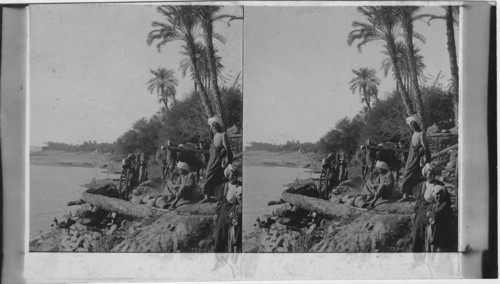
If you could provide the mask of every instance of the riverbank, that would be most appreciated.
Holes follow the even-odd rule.
[[[281,200],[284,204],[267,206],[270,213],[261,214],[258,218],[254,218],[252,226],[246,226],[243,237],[243,252],[395,252],[405,252],[411,250],[411,226],[413,218],[412,213],[413,203],[406,202],[401,204],[391,203],[378,203],[375,210],[369,211],[344,204],[341,200],[343,196],[355,196],[360,194],[363,184],[360,167],[351,163],[348,168],[348,179],[332,190],[336,193],[329,200],[323,201],[324,210],[308,210]],[[253,177],[254,173],[265,167],[298,167],[302,166],[311,169],[313,162],[319,168],[324,157],[320,155],[306,155],[302,153],[273,153],[262,151],[250,151],[245,153],[245,164],[248,168],[246,175]],[[292,187],[302,184],[310,184],[313,192],[319,187],[318,174],[310,177],[304,176],[300,179],[289,179],[287,186]],[[263,190],[273,192],[280,189],[280,193],[275,199],[263,200],[259,202],[280,201],[284,187],[268,188]],[[395,192],[400,188],[396,184]]]
[[[195,201],[180,201],[175,209],[171,211],[157,208],[151,206],[151,201],[162,194],[162,184],[159,167],[151,160],[147,171],[149,179],[133,189],[131,199],[127,201],[119,200],[117,189],[120,182],[115,178],[94,179],[87,176],[86,181],[78,184],[84,187],[78,196],[85,202],[71,207],[74,214],[68,214],[47,226],[48,230],[33,236],[29,242],[29,251],[104,252],[214,252],[215,201],[198,205]],[[74,153],[45,151],[36,153],[31,156],[32,165],[43,165],[42,169],[50,169],[40,177],[50,180],[56,173],[71,169],[94,170],[85,168],[95,167],[102,161],[97,153]],[[121,170],[120,162],[122,157],[114,157],[114,168]],[[32,180],[31,191],[44,192],[36,189],[36,181]],[[64,205],[59,204],[57,208],[66,207],[67,201],[78,201],[77,200],[65,200]],[[200,191],[204,181],[201,179],[197,190]],[[89,191],[93,197],[94,201],[88,201]],[[105,172],[107,167],[100,170]]]
[[[256,221],[254,229],[246,232],[243,237],[243,252],[383,252],[406,252],[411,250],[411,226],[413,218],[412,213],[413,203],[388,203],[379,202],[373,211],[342,204],[341,200],[343,196],[355,196],[360,194],[362,184],[360,177],[355,177],[342,183],[334,189],[335,193],[329,200],[324,200],[313,198],[306,199],[302,206],[293,205],[287,202],[275,207],[272,213],[261,216]],[[303,180],[293,187],[300,187],[300,183],[309,184],[309,192],[305,195],[314,196],[317,184],[313,184],[308,180]],[[317,209],[303,209],[307,202]],[[349,171],[356,171],[352,166]]]
[[[109,203],[116,206],[114,212],[86,203],[79,205],[74,215],[68,216],[54,224],[50,231],[32,238],[29,243],[29,251],[58,251],[81,252],[211,252],[214,248],[213,235],[213,230],[215,223],[215,203],[196,204],[192,202],[180,202],[174,211],[162,210],[148,205],[147,201],[161,194],[161,179],[156,178],[143,183],[134,190],[132,199],[128,202],[117,199],[116,183],[111,180],[103,180],[94,182],[85,192],[102,199],[103,204]],[[150,212],[151,214],[137,215],[136,210],[143,212]],[[124,207],[119,204],[129,204]],[[84,202],[86,197],[82,195]]]

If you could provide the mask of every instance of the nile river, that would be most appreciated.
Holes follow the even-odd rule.
[[[283,167],[251,166],[244,166],[243,177],[244,186],[243,203],[243,232],[253,229],[256,218],[265,214],[269,214],[280,205],[271,206],[267,206],[267,202],[273,200],[279,200],[282,191],[286,189],[285,184],[291,183],[297,179],[311,178],[312,176],[309,169],[294,167]]]
[[[81,197],[81,193],[85,189],[80,185],[91,182],[93,178],[100,179],[107,178],[108,174],[103,169],[91,168],[30,165],[29,211],[29,234],[30,238],[38,234],[42,231],[49,230],[54,218],[62,221],[64,215],[69,214],[71,209],[75,209],[79,206],[71,207],[67,207],[67,202],[77,200]]]

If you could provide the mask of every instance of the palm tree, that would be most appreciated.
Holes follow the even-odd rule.
[[[410,70],[407,53],[407,48],[403,42],[398,41],[396,44],[396,56],[397,60],[403,81],[403,85],[408,89],[406,90],[411,90],[410,75]],[[420,50],[417,48],[415,48],[415,58],[417,65],[417,75],[419,80],[419,84],[424,83],[427,79],[423,72],[426,66],[423,62],[423,56],[419,54]],[[380,69],[384,72],[384,77],[387,77],[389,70],[392,70],[394,78],[395,79],[392,61],[386,49],[385,51],[381,52],[387,56],[382,62]]]
[[[392,12],[393,7],[385,6],[381,7],[358,7],[357,11],[365,16],[367,22],[361,22],[355,21],[351,24],[355,29],[348,34],[348,44],[351,45],[356,41],[360,41],[357,45],[359,52],[361,48],[368,43],[374,41],[379,40],[385,43],[385,47],[392,61],[393,65],[394,74],[396,78],[397,87],[402,98],[408,116],[413,115],[415,112],[413,106],[406,89],[403,84],[401,74],[399,68],[395,44],[396,38],[399,34],[399,28],[397,19]]]
[[[166,68],[159,68],[156,70],[150,70],[154,77],[147,82],[148,86],[148,89],[152,95],[155,90],[158,97],[159,101],[163,103],[166,109],[169,110],[168,103],[168,99],[171,98],[175,103],[176,87],[178,85],[178,81],[174,75],[174,71],[171,69],[167,70]]]
[[[445,15],[440,16],[432,15],[429,16],[428,24],[430,24],[430,21],[436,19],[444,19],[446,23],[447,44],[449,55],[451,76],[452,80],[451,85],[451,89],[453,101],[454,106],[455,122],[456,127],[458,127],[458,104],[459,100],[458,96],[459,90],[459,80],[457,55],[455,38],[454,25],[458,25],[459,10],[459,6],[447,6],[443,7],[446,11]]]
[[[154,21],[152,24],[153,29],[148,35],[146,44],[151,45],[154,41],[158,41],[157,46],[159,53],[162,46],[169,42],[179,40],[185,42],[184,49],[188,54],[192,64],[194,73],[194,79],[200,90],[199,94],[207,116],[211,118],[214,114],[212,106],[205,87],[202,83],[200,73],[198,67],[198,60],[196,53],[195,39],[198,27],[197,21],[194,15],[194,6],[166,6],[164,5],[157,8],[158,12],[165,16],[167,23],[162,23]]]
[[[196,54],[199,72],[206,89],[208,90],[210,87],[210,69],[209,64],[208,51],[207,47],[197,41],[195,44]],[[180,53],[187,57],[181,60],[179,68],[183,77],[185,77],[189,69],[194,83],[195,92],[197,90],[197,86],[194,77],[194,73],[188,53],[184,51]],[[217,48],[216,51],[216,58],[217,78],[222,79],[223,77],[221,72],[224,67],[221,62],[222,58],[221,56],[217,55]]]
[[[213,31],[214,22],[220,21],[226,19],[228,20],[227,25],[231,21],[237,19],[242,19],[242,17],[224,14],[220,14],[221,6],[198,6],[195,8],[196,16],[201,24],[203,31],[205,43],[208,49],[208,53],[209,61],[211,84],[214,92],[213,92],[215,103],[216,111],[223,119],[225,122],[226,116],[222,106],[221,94],[219,89],[217,77],[217,65],[216,52],[213,43],[213,37],[224,43],[224,39],[219,35]]]
[[[407,54],[410,70],[410,76],[418,113],[422,119],[423,128],[424,132],[426,128],[426,122],[424,118],[424,110],[418,79],[418,70],[415,55],[416,51],[413,42],[414,37],[425,43],[425,38],[421,35],[415,32],[413,28],[413,22],[428,16],[426,14],[418,14],[422,7],[414,6],[399,6],[397,7],[393,7],[392,11],[397,18],[398,18],[403,29],[404,37],[407,49],[406,56]]]
[[[379,78],[376,77],[376,73],[375,69],[361,68],[358,70],[351,70],[356,76],[349,82],[350,86],[350,90],[354,93],[358,90],[362,102],[365,102],[369,110],[371,110],[370,101],[372,97],[376,98],[378,93],[378,86],[380,82]]]

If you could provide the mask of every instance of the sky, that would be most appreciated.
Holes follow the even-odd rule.
[[[160,107],[156,95],[148,92],[146,83],[152,76],[149,70],[163,67],[174,70],[179,83],[177,90],[177,98],[181,100],[194,86],[188,74],[184,80],[178,70],[181,59],[181,42],[173,42],[165,45],[160,54],[154,46],[147,46],[146,42],[147,34],[152,30],[151,21],[162,21],[161,15],[156,12],[155,5],[137,4],[43,4],[30,6],[30,145],[40,146],[49,141],[78,144],[88,140],[100,142],[113,142],[122,134],[132,127],[133,122],[143,117],[150,118]],[[229,27],[223,23],[216,24],[215,30],[226,38],[226,44],[214,42],[222,57],[223,76],[234,79],[242,69],[242,21],[232,21]],[[240,16],[244,13],[242,7],[225,7],[222,12]]]
[[[390,73],[386,79],[380,69],[383,56],[383,42],[372,42],[363,47],[361,54],[355,45],[347,46],[347,35],[352,29],[352,21],[364,21],[354,7],[245,7],[244,36],[244,137],[247,144],[252,141],[281,144],[291,140],[297,140],[301,142],[315,142],[335,126],[336,122],[345,117],[352,117],[360,111],[364,105],[360,100],[358,93],[354,94],[349,90],[349,82],[354,76],[351,70],[366,67],[375,69],[381,81],[379,88],[379,97],[384,98],[386,93],[396,88]],[[414,41],[421,50],[426,67],[424,74],[431,74],[435,78],[440,70],[444,77],[440,82],[446,87],[450,74],[445,23],[439,20],[432,22],[430,27],[426,22],[416,22],[414,29],[425,36],[426,44]],[[439,7],[425,7],[422,13],[444,14],[444,10]]]
[[[189,75],[183,79],[178,69],[181,58],[181,42],[172,42],[163,47],[160,54],[155,47],[146,45],[146,35],[152,29],[151,22],[163,20],[152,4],[44,4],[30,6],[30,145],[41,146],[47,141],[78,143],[88,140],[100,142],[112,142],[129,129],[136,120],[153,115],[160,107],[155,94],[149,94],[146,83],[151,77],[150,69],[164,67],[175,70],[178,79],[177,98],[181,100],[194,87]],[[379,88],[380,98],[396,87],[391,75],[385,79],[380,68],[384,55],[381,41],[369,43],[359,53],[356,47],[347,45],[347,35],[352,29],[351,22],[364,20],[354,7],[264,7],[246,6],[244,10],[245,21],[233,21],[229,27],[222,23],[215,26],[216,31],[226,37],[226,44],[214,43],[221,53],[225,77],[236,76],[243,69],[244,117],[244,140],[275,143],[297,140],[304,142],[315,142],[344,117],[352,117],[363,107],[358,94],[351,94],[348,83],[354,76],[351,70],[363,67],[374,68],[382,82]],[[416,22],[415,29],[427,38],[426,44],[416,42],[427,66],[425,73],[435,76],[441,71],[444,78],[440,81],[447,86],[450,75],[444,21],[434,21],[430,27],[424,22]],[[240,16],[244,13],[241,7],[225,7],[224,12]],[[444,9],[438,7],[427,7],[421,12],[443,14]]]

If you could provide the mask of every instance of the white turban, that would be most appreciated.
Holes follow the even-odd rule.
[[[178,162],[177,167],[180,169],[184,170],[189,171],[189,165],[187,163],[183,162]]]
[[[382,169],[389,170],[389,168],[387,164],[388,163],[386,163],[382,161],[377,161],[375,166],[378,168]]]
[[[412,121],[413,121],[417,123],[420,127],[422,127],[422,123],[421,118],[416,114],[411,115],[413,116],[409,116],[406,120],[406,122],[409,126]]]
[[[213,117],[208,119],[208,123],[210,126],[215,122],[222,128],[224,128],[224,123],[223,125],[222,120],[220,116],[217,115]]]
[[[229,174],[232,170],[233,171],[237,172],[237,167],[232,164],[229,164],[224,171],[224,174],[226,178],[229,178]]]
[[[427,173],[427,172],[431,170],[433,171],[435,168],[436,167],[432,164],[428,163],[422,168],[422,174],[425,178]]]

